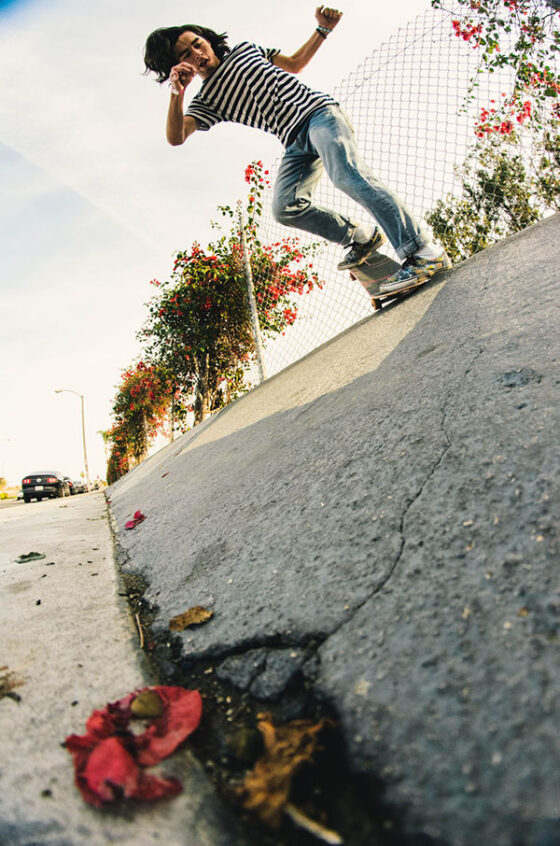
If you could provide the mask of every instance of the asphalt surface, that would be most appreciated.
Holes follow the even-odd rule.
[[[209,665],[218,678],[287,719],[302,713],[298,692],[304,682],[337,716],[353,771],[378,780],[405,833],[456,846],[556,846],[560,841],[560,789],[558,720],[560,595],[558,590],[559,370],[560,215],[555,216],[469,260],[402,302],[366,320],[269,381],[137,468],[110,489],[111,508],[118,535],[119,566],[147,582],[144,600],[152,612],[151,636],[158,645],[160,671],[171,679],[179,666]],[[196,604],[214,610],[208,624],[172,635],[169,619]],[[148,518],[131,532],[122,529],[138,508]]]

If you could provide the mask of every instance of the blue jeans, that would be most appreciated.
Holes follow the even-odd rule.
[[[287,148],[280,165],[273,196],[273,215],[280,223],[307,231],[344,246],[351,244],[358,221],[312,203],[312,195],[324,170],[336,187],[367,210],[382,228],[401,260],[413,254],[431,240],[398,198],[378,180],[357,151],[353,129],[339,106],[327,106],[312,114],[311,118]]]

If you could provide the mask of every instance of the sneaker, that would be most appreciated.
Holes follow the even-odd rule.
[[[452,267],[450,260],[445,251],[438,259],[424,259],[413,256],[407,258],[400,269],[392,276],[380,285],[380,293],[385,294],[398,293],[410,290],[427,282],[437,274]]]
[[[372,236],[367,242],[363,243],[352,242],[349,246],[349,250],[346,256],[337,266],[337,270],[348,270],[358,266],[365,262],[375,251],[387,241],[386,236],[376,227]]]

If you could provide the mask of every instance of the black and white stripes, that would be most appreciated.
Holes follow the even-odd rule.
[[[275,134],[285,146],[293,140],[294,132],[312,112],[321,107],[335,102],[330,96],[310,89],[293,75],[272,64],[272,59],[280,51],[273,49],[268,49],[243,41],[233,48],[210,78],[204,81],[200,91],[189,104],[186,114],[195,118],[199,129],[207,130],[222,120],[239,123]]]

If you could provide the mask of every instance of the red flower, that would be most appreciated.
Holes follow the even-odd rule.
[[[133,692],[120,700],[109,704],[102,710],[95,710],[87,722],[85,735],[69,735],[64,743],[74,760],[75,782],[85,801],[97,807],[105,807],[119,798],[146,799],[152,800],[176,795],[183,789],[176,778],[161,778],[145,773],[141,768],[158,763],[173,752],[197,727],[201,719],[202,704],[199,692],[175,687],[156,686]],[[161,714],[153,719],[144,733],[136,735],[128,727],[133,716],[132,705],[137,696],[151,690],[161,705]]]

